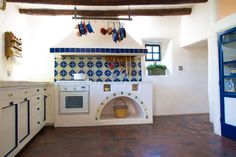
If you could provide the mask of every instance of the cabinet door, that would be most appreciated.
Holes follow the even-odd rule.
[[[1,136],[1,147],[2,155],[3,157],[7,157],[10,153],[16,149],[18,144],[18,131],[17,117],[18,111],[17,104],[15,104],[12,102],[10,103],[1,104]]]
[[[19,137],[19,143],[22,143],[24,140],[25,139],[30,135],[30,101],[26,99],[25,100],[19,103],[18,110],[18,123],[19,127],[18,131]]]

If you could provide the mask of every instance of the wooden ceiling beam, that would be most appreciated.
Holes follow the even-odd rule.
[[[131,16],[172,16],[183,15],[187,15],[191,14],[191,8],[178,8],[174,9],[139,9],[131,10],[130,13]],[[99,17],[106,16],[128,16],[129,14],[129,10],[77,10],[77,15],[82,16],[101,16]],[[19,9],[19,12],[22,14],[33,15],[47,15],[51,16],[64,15],[74,15],[74,10],[63,10],[45,9]]]
[[[208,1],[209,0],[7,0],[7,2],[26,3],[37,4],[41,4],[60,5],[77,5],[96,6],[110,6],[127,5],[174,5],[183,4],[200,3],[204,3]]]

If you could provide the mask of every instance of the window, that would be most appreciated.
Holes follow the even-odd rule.
[[[148,61],[160,61],[161,59],[161,50],[160,45],[154,44],[156,45],[152,44],[146,44],[145,46],[147,50],[147,55],[146,53],[145,60]]]

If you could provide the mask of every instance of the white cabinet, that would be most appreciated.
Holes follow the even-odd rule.
[[[7,102],[4,102],[0,103],[1,105],[1,109],[0,113],[1,117],[0,121],[1,123],[0,135],[1,145],[1,155],[2,157],[6,157],[17,148],[18,144],[18,132],[17,115],[18,113],[17,104],[14,104],[16,103],[5,101]]]
[[[31,89],[31,108],[31,113],[30,117],[32,118],[31,123],[31,130],[33,135],[37,133],[46,123],[46,98],[47,96],[45,94],[46,88],[36,87]]]
[[[5,88],[0,88],[0,157],[11,157],[16,155],[46,124],[46,118],[47,112],[46,114],[47,102],[47,97],[46,93],[47,89],[45,85],[38,86],[31,87]]]
[[[30,102],[26,97],[24,100],[18,103],[18,140],[19,138],[18,142],[20,143],[24,142],[24,141],[28,136],[29,138],[30,132]]]

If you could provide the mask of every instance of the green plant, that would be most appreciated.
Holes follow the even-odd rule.
[[[164,65],[154,63],[154,64],[149,65],[147,66],[147,70],[155,70],[156,69],[167,70],[167,67]]]
[[[165,75],[165,71],[167,70],[167,67],[164,65],[153,63],[155,64],[148,65],[147,67],[148,73],[148,75]]]

